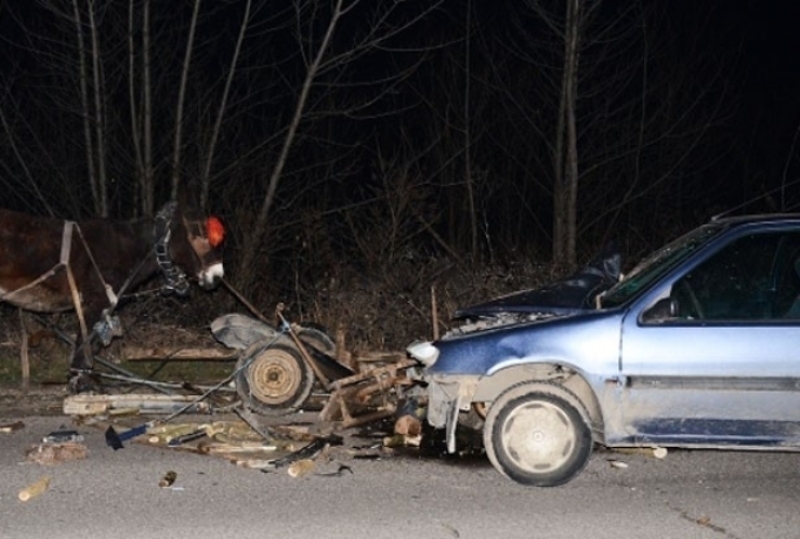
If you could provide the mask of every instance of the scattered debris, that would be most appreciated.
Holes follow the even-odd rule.
[[[145,430],[148,436],[147,441],[151,444],[155,445],[159,444],[174,445],[172,442],[199,430],[204,436],[206,431],[201,429],[196,423],[180,423],[182,424],[162,425],[156,425]]]
[[[396,387],[411,384],[404,370],[416,363],[412,360],[403,359],[380,367],[375,367],[355,375],[337,380],[331,383],[332,392],[328,401],[320,413],[320,419],[324,421],[340,421],[344,429],[366,424],[395,415],[397,410],[396,401]]]
[[[168,441],[168,446],[172,447],[176,447],[190,442],[201,438],[206,436],[206,428],[200,428],[184,435],[175,437]]]
[[[613,468],[621,469],[625,469],[629,467],[629,465],[625,462],[614,459],[608,459],[609,464]]]
[[[48,489],[50,482],[50,476],[43,476],[43,477],[21,490],[18,495],[19,500],[24,502],[40,495]]]
[[[43,438],[42,442],[46,444],[59,444],[69,442],[82,442],[84,439],[83,435],[80,435],[76,430],[66,429],[62,426],[61,430],[54,431]]]
[[[193,388],[189,384],[163,383],[141,379],[130,373],[109,378],[127,383],[146,386],[153,393],[101,394],[80,394],[67,397],[64,402],[64,413],[85,424],[103,428],[107,445],[116,450],[129,440],[225,458],[239,466],[271,471],[284,467],[290,468],[290,475],[299,477],[308,473],[307,467],[325,451],[325,459],[330,459],[329,447],[343,444],[339,431],[362,425],[394,421],[394,434],[383,432],[387,443],[381,444],[379,436],[372,450],[379,453],[389,446],[420,446],[424,407],[411,398],[414,383],[405,372],[416,362],[406,358],[404,353],[361,354],[347,366],[336,359],[345,353],[324,332],[290,324],[281,314],[279,305],[275,317],[280,320],[279,329],[272,328],[261,315],[258,320],[240,315],[227,315],[212,322],[212,335],[231,350],[222,354],[218,347],[208,353],[199,348],[193,348],[191,354],[164,354],[154,349],[140,354],[143,358],[158,356],[164,360],[192,361],[218,355],[225,360],[238,359],[234,373],[210,388]],[[275,417],[294,411],[299,406],[276,407],[268,413],[249,405],[239,388],[241,373],[248,372],[249,363],[243,355],[255,344],[265,347],[281,345],[296,348],[302,360],[297,364],[276,364],[287,377],[307,369],[319,391],[312,398],[324,398],[323,402],[312,402],[310,384],[308,397],[311,410],[317,404],[322,410],[309,425],[280,424],[267,427],[252,412]],[[172,424],[172,420],[185,413],[212,413],[223,410],[237,414],[239,421]],[[238,395],[238,402],[227,399],[221,407],[211,399],[219,392]],[[72,441],[73,431],[51,433],[50,441]],[[149,418],[136,425],[125,417],[140,414],[144,416],[166,414],[164,418]],[[343,447],[344,452],[357,459],[358,449]]]
[[[415,437],[421,435],[422,427],[421,420],[415,416],[406,414],[400,417],[395,423],[394,430],[395,434],[399,435]]]
[[[692,516],[686,511],[680,511],[679,514],[682,518],[688,521],[709,529],[724,535],[728,535],[727,531],[724,527],[713,524],[710,516],[703,514],[699,517],[696,518]]]
[[[415,435],[403,434],[396,434],[392,436],[388,436],[383,439],[383,446],[388,448],[407,447],[419,447],[423,437],[419,434]]]
[[[311,459],[302,459],[292,463],[288,468],[287,472],[289,476],[295,478],[299,478],[309,474],[315,467],[315,461]]]
[[[82,393],[67,397],[64,401],[63,409],[64,415],[77,415],[81,416],[106,414],[113,415],[119,415],[130,414],[133,409],[142,414],[171,414],[189,405],[185,412],[206,414],[210,411],[209,404],[202,402],[195,402],[198,397],[189,395],[141,394],[90,394]]]
[[[176,472],[172,471],[167,471],[161,479],[158,484],[159,487],[164,488],[172,486],[175,481],[177,476]]]
[[[43,443],[30,446],[25,452],[25,457],[26,461],[35,462],[42,465],[54,465],[60,462],[86,459],[88,452],[86,446],[78,442],[66,442],[62,443]]]
[[[667,456],[668,452],[667,448],[663,447],[632,447],[630,448],[615,448],[612,450],[616,453],[631,455],[641,455],[651,457],[658,459],[663,459]]]
[[[0,424],[0,433],[12,433],[25,427],[25,423],[19,420],[14,422],[8,423]]]
[[[338,477],[343,476],[346,472],[352,475],[355,474],[351,467],[340,463],[337,470],[332,472],[324,473],[318,473],[315,475],[322,477]]]
[[[130,440],[146,433],[148,426],[149,425],[145,424],[127,430],[121,433],[118,433],[113,426],[109,426],[105,432],[105,439],[107,445],[116,451],[116,450],[124,448],[123,442]]]
[[[341,437],[333,435],[331,436],[317,439],[301,448],[281,458],[272,461],[272,468],[275,469],[290,465],[301,460],[312,460],[320,455],[325,448],[334,445],[340,445],[344,442]],[[270,471],[265,469],[261,471]]]

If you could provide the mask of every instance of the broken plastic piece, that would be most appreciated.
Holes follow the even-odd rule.
[[[43,438],[43,443],[53,443],[80,442],[84,440],[84,436],[73,430],[60,430],[52,432]]]

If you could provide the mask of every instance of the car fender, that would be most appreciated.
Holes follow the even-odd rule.
[[[591,427],[595,440],[602,443],[603,433],[603,416],[597,396],[586,376],[574,369],[556,362],[539,362],[511,366],[502,369],[479,379],[471,396],[471,403],[486,403],[488,408],[493,400],[510,387],[525,382],[540,382],[554,388],[561,387],[565,388],[567,397],[577,409],[583,411],[587,414],[586,421]]]

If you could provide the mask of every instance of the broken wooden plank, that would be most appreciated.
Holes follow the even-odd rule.
[[[391,364],[372,368],[349,377],[334,381],[331,385],[333,390],[328,401],[319,416],[322,421],[341,421],[343,427],[348,428],[379,420],[391,416],[395,411],[396,407],[389,402],[390,391],[399,385],[405,385],[407,378],[404,374],[397,373],[415,364],[414,360],[404,359]],[[363,412],[365,407],[372,410],[365,413],[356,414],[356,412]]]
[[[122,346],[121,354],[121,358],[126,361],[233,361],[238,359],[239,351],[231,349],[219,347],[165,347],[161,346],[155,347],[146,347],[131,345]]]
[[[342,427],[346,429],[357,427],[391,417],[396,413],[396,407],[389,405],[385,407],[380,408],[376,411],[354,417],[346,417],[342,422]]]
[[[125,409],[138,408],[142,414],[166,414],[173,413],[191,403],[195,403],[186,411],[192,413],[209,413],[209,404],[202,402],[195,402],[198,397],[183,395],[144,394],[108,395],[78,394],[65,398],[63,406],[64,415],[95,415],[107,413],[114,409]]]
[[[367,364],[372,363],[397,363],[406,359],[406,353],[397,351],[361,351],[352,353],[352,360],[358,363],[363,363]]]
[[[373,368],[348,377],[337,380],[331,383],[333,389],[338,389],[358,383],[371,378],[378,379],[385,376],[394,377],[398,370],[405,369],[417,363],[413,360],[409,359],[405,359],[385,366]]]
[[[11,433],[21,429],[25,427],[24,422],[20,420],[12,422],[0,424],[0,433]]]

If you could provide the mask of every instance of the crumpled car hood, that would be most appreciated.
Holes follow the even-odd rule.
[[[621,255],[615,248],[609,247],[585,267],[566,279],[552,283],[541,288],[522,291],[499,297],[483,303],[460,309],[455,314],[455,319],[482,318],[493,317],[506,313],[526,313],[566,315],[594,308],[594,300],[598,295],[612,286],[618,281],[621,273]]]

